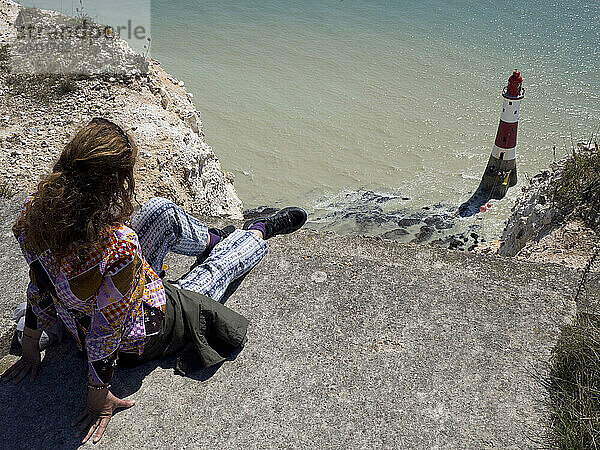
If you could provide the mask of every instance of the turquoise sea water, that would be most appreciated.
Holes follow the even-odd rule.
[[[598,129],[600,117],[599,2],[547,1],[455,1],[311,0],[189,1],[166,2],[153,1],[153,56],[161,61],[166,70],[185,80],[203,117],[207,139],[220,158],[223,167],[236,173],[236,186],[247,208],[267,204],[299,204],[315,210],[328,204],[327,197],[364,188],[384,192],[402,192],[415,208],[441,201],[448,204],[460,204],[477,185],[488,158],[501,111],[501,91],[514,67],[522,72],[527,93],[522,107],[518,141],[518,164],[521,174],[533,173],[549,165],[556,144],[558,156],[564,155],[572,140],[587,139]],[[510,208],[510,198],[488,213],[490,228],[498,228]],[[520,187],[515,187],[508,196],[514,198]]]
[[[552,1],[496,1],[273,0],[165,1],[152,1],[152,54],[168,72],[185,81],[203,120],[207,140],[221,160],[222,166],[236,175],[236,188],[246,206],[297,204],[316,212],[334,209],[363,188],[408,198],[401,207],[414,210],[440,202],[450,206],[462,203],[477,186],[492,148],[501,109],[501,91],[514,68],[521,70],[527,94],[522,105],[517,152],[521,183],[484,215],[483,232],[497,234],[526,176],[546,167],[553,158],[553,144],[559,157],[565,154],[573,141],[588,140],[600,124],[599,20],[600,2]],[[345,224],[341,231],[352,232],[352,224]],[[131,6],[121,13],[136,15]]]

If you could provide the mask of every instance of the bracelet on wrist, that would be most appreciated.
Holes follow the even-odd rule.
[[[107,389],[111,387],[111,385],[109,384],[99,385],[95,385],[88,383],[87,386],[90,389],[98,390]]]

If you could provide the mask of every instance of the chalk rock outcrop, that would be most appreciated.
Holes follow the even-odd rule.
[[[90,58],[105,57],[102,63],[103,71],[95,70],[95,66],[81,57],[66,61],[64,56],[82,51],[79,47],[56,56],[62,71],[46,73],[35,68],[32,74],[26,75],[18,63],[20,40],[18,28],[31,19],[41,22],[46,29],[70,19],[58,13],[47,11],[26,9],[9,0],[0,0],[0,180],[12,191],[32,190],[40,176],[48,171],[70,137],[93,117],[104,117],[121,125],[135,140],[140,151],[136,172],[137,197],[140,202],[154,196],[164,196],[196,214],[234,218],[242,218],[242,204],[233,187],[233,175],[222,170],[219,160],[204,139],[200,117],[183,84],[165,72],[157,61],[147,60],[136,54],[119,38],[92,43],[85,54]]]
[[[501,245],[497,253],[503,256],[514,256],[534,262],[545,263],[555,263],[578,269],[585,268],[600,243],[599,235],[584,222],[573,208],[562,208],[554,202],[555,192],[562,178],[568,158],[552,163],[549,169],[543,171],[531,179],[529,185],[523,187],[522,195],[516,201],[501,237]]]
[[[502,244],[497,253],[504,256],[516,256],[523,247],[529,242],[538,241],[559,225],[563,217],[563,211],[552,202],[552,190],[561,177],[561,163],[555,163],[548,169],[538,174],[531,179],[529,185],[523,187],[521,196],[517,198],[511,214],[507,221],[501,238]]]

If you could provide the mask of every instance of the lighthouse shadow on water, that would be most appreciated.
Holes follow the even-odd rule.
[[[514,71],[508,81],[508,85],[503,91],[503,106],[499,125],[496,137],[488,163],[479,186],[473,195],[459,207],[458,214],[462,217],[470,217],[481,211],[490,200],[495,199],[499,200],[504,198],[508,189],[517,183],[516,153],[517,131],[521,100],[524,98],[524,90],[522,86],[522,77],[518,71]]]

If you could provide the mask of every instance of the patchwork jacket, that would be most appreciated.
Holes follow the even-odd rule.
[[[164,313],[166,300],[163,282],[144,259],[136,233],[126,225],[114,226],[105,247],[89,255],[84,264],[76,267],[67,255],[59,265],[49,250],[38,254],[25,247],[25,233],[14,231],[30,270],[30,282],[27,291],[27,303],[26,326],[33,329],[48,329],[59,317],[73,337],[80,349],[86,351],[89,365],[89,383],[96,385],[107,383],[112,377],[114,363],[120,350],[141,354],[149,336],[159,333]],[[30,197],[22,210],[24,215],[32,199]],[[71,247],[71,253],[77,248],[75,243]]]

